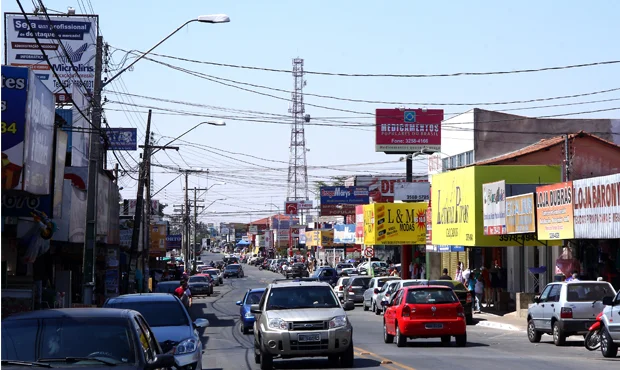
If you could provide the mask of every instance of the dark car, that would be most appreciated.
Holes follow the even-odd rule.
[[[211,296],[213,293],[213,284],[211,278],[206,276],[198,276],[197,275],[189,277],[188,283],[192,296],[204,295]]]
[[[286,277],[289,278],[294,278],[299,277],[297,278],[309,277],[309,273],[304,263],[293,263],[290,268],[291,269],[286,271]]]
[[[171,281],[162,281],[157,284],[153,292],[156,293],[164,293],[175,294],[175,289],[177,289],[180,285],[180,280],[173,280]]]
[[[328,267],[322,266],[324,267],[320,267],[314,271],[311,277],[317,279],[322,282],[327,282],[334,287],[339,278],[337,271],[333,267]]]
[[[242,266],[238,264],[234,264],[232,265],[228,265],[224,270],[224,278],[235,276],[235,277],[240,278],[244,277],[244,272]]]
[[[72,308],[70,309],[47,309],[18,314],[3,319],[1,325],[2,367],[52,367],[56,369],[109,369],[114,366],[123,369],[139,369],[150,370],[175,367],[175,360],[173,354],[164,354],[151,328],[141,314],[135,311],[99,308]]]
[[[364,292],[368,289],[370,280],[373,278],[369,276],[352,276],[344,290],[343,302],[352,301],[355,303],[364,303]]]
[[[431,280],[427,282],[428,285],[441,286],[446,286],[451,288],[457,296],[462,305],[464,309],[465,316],[467,325],[473,324],[473,312],[474,292],[468,290],[462,283],[458,281],[442,280]]]
[[[148,322],[160,345],[164,352],[173,352],[175,363],[177,368],[201,369],[203,345],[198,329],[209,326],[208,320],[201,318],[197,319],[193,322],[182,302],[176,297],[165,294],[133,294],[123,295],[109,299],[105,302],[103,307],[121,309],[128,309],[140,312]]]

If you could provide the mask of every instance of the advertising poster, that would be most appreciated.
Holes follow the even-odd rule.
[[[65,168],[65,162],[69,136],[67,132],[61,129],[56,129],[56,134],[55,163],[53,203],[53,218],[60,218],[62,213],[63,187]]]
[[[394,202],[395,188],[397,184],[406,182],[406,178],[403,176],[375,176],[359,175],[347,179],[344,184],[346,186],[359,186],[368,187],[369,191],[369,199],[375,203],[387,203]],[[413,176],[413,183],[428,183],[428,176],[424,175],[425,176]]]
[[[487,183],[482,185],[483,189],[482,198],[483,196],[483,215],[484,235],[501,235],[506,234],[506,188],[505,181],[496,181],[498,182]]]
[[[356,224],[335,224],[334,227],[334,244],[355,244],[355,230]]]
[[[84,83],[82,90],[86,89],[92,91],[94,85],[97,27],[98,17],[92,16],[49,15],[50,19],[45,16],[27,15],[34,30],[31,30],[23,15],[15,13],[5,13],[5,56],[7,65],[28,67],[35,71],[36,75],[52,93],[62,92],[61,83],[65,85],[70,93],[76,90],[73,85]],[[50,60],[51,68],[45,60],[35,40],[36,34]],[[56,80],[51,67],[55,70],[61,81]]]
[[[28,81],[29,73],[28,69],[6,66],[1,66],[2,78],[2,86],[1,90],[2,100],[2,129],[1,133],[2,161],[2,190],[22,190],[22,180],[24,157],[24,147],[26,116],[26,109],[28,94]]]
[[[561,240],[574,239],[574,234],[573,183],[571,181],[538,187],[536,188],[537,224],[538,240]]]
[[[574,199],[574,226],[575,238],[590,239],[616,239],[620,238],[620,174],[613,174],[613,175],[577,180],[573,181]]]
[[[377,203],[364,206],[365,214],[365,245],[401,245],[403,244],[422,245],[426,244],[426,217],[427,203]],[[367,213],[370,218],[368,221],[366,218]]]
[[[377,152],[410,154],[424,150],[441,151],[441,123],[444,118],[444,113],[442,109],[396,109],[376,109],[376,142],[375,149]]]
[[[105,130],[107,137],[108,141],[108,145],[107,150],[122,150],[133,151],[137,150],[137,128],[110,128]],[[103,143],[103,137],[102,140]]]
[[[161,256],[165,255],[166,251],[166,243],[167,229],[165,224],[150,224],[150,247],[149,254],[152,256]]]
[[[426,182],[399,182],[394,185],[394,200],[409,202],[415,202],[426,201],[430,200],[430,183]]]
[[[534,194],[531,193],[508,197],[506,199],[506,234],[514,234],[535,233],[536,229],[534,199]]]
[[[182,239],[182,235],[180,234],[172,234],[166,236],[166,250],[180,249],[181,247]]]
[[[314,230],[305,232],[306,240],[306,246],[311,247],[332,247],[334,243],[334,230]]]
[[[369,203],[369,193],[367,187],[351,186],[352,187],[342,186],[328,187],[321,187],[320,192],[320,214],[323,216],[338,216],[355,215],[355,206]]]
[[[364,244],[364,205],[357,205],[355,208],[355,244]]]

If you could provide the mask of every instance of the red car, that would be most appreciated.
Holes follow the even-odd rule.
[[[398,347],[405,346],[408,338],[431,338],[440,337],[443,344],[450,343],[451,337],[455,337],[457,346],[462,347],[466,346],[467,339],[466,334],[466,321],[464,309],[455,293],[448,286],[407,286],[397,291],[391,303],[382,302],[386,310],[384,316],[384,343],[391,343],[395,340]]]

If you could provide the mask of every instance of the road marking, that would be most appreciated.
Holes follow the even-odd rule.
[[[354,347],[354,349],[363,354],[367,354],[380,360],[381,360],[382,367],[383,366],[392,369],[399,370],[397,369],[412,370],[416,370],[415,368],[396,362],[364,349],[358,347]]]

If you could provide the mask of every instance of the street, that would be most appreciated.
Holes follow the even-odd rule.
[[[542,342],[536,345],[528,342],[525,332],[506,331],[476,326],[468,326],[468,344],[466,348],[447,347],[441,345],[439,339],[420,340],[410,340],[407,348],[400,348],[383,342],[382,331],[382,317],[363,311],[360,305],[348,313],[354,328],[355,358],[355,368],[370,368],[400,370],[451,369],[464,367],[481,370],[502,367],[512,369],[546,369],[581,370],[585,368],[616,369],[620,366],[620,358],[604,359],[599,351],[588,352],[579,337],[570,337],[565,347],[555,347],[551,342],[551,336],[544,336]],[[239,279],[226,279],[224,285],[217,288],[214,296],[194,299],[191,315],[195,318],[202,317],[210,320],[210,325],[203,333],[205,348],[203,366],[205,370],[228,369],[259,369],[258,365],[254,364],[252,335],[243,335],[239,326],[239,307],[234,303],[241,299],[247,289],[263,287],[273,280],[283,276],[267,271],[260,271],[255,266],[243,265],[247,277]],[[274,360],[275,369],[328,369],[327,359],[319,358]],[[202,261],[221,260],[221,255],[203,254]]]

